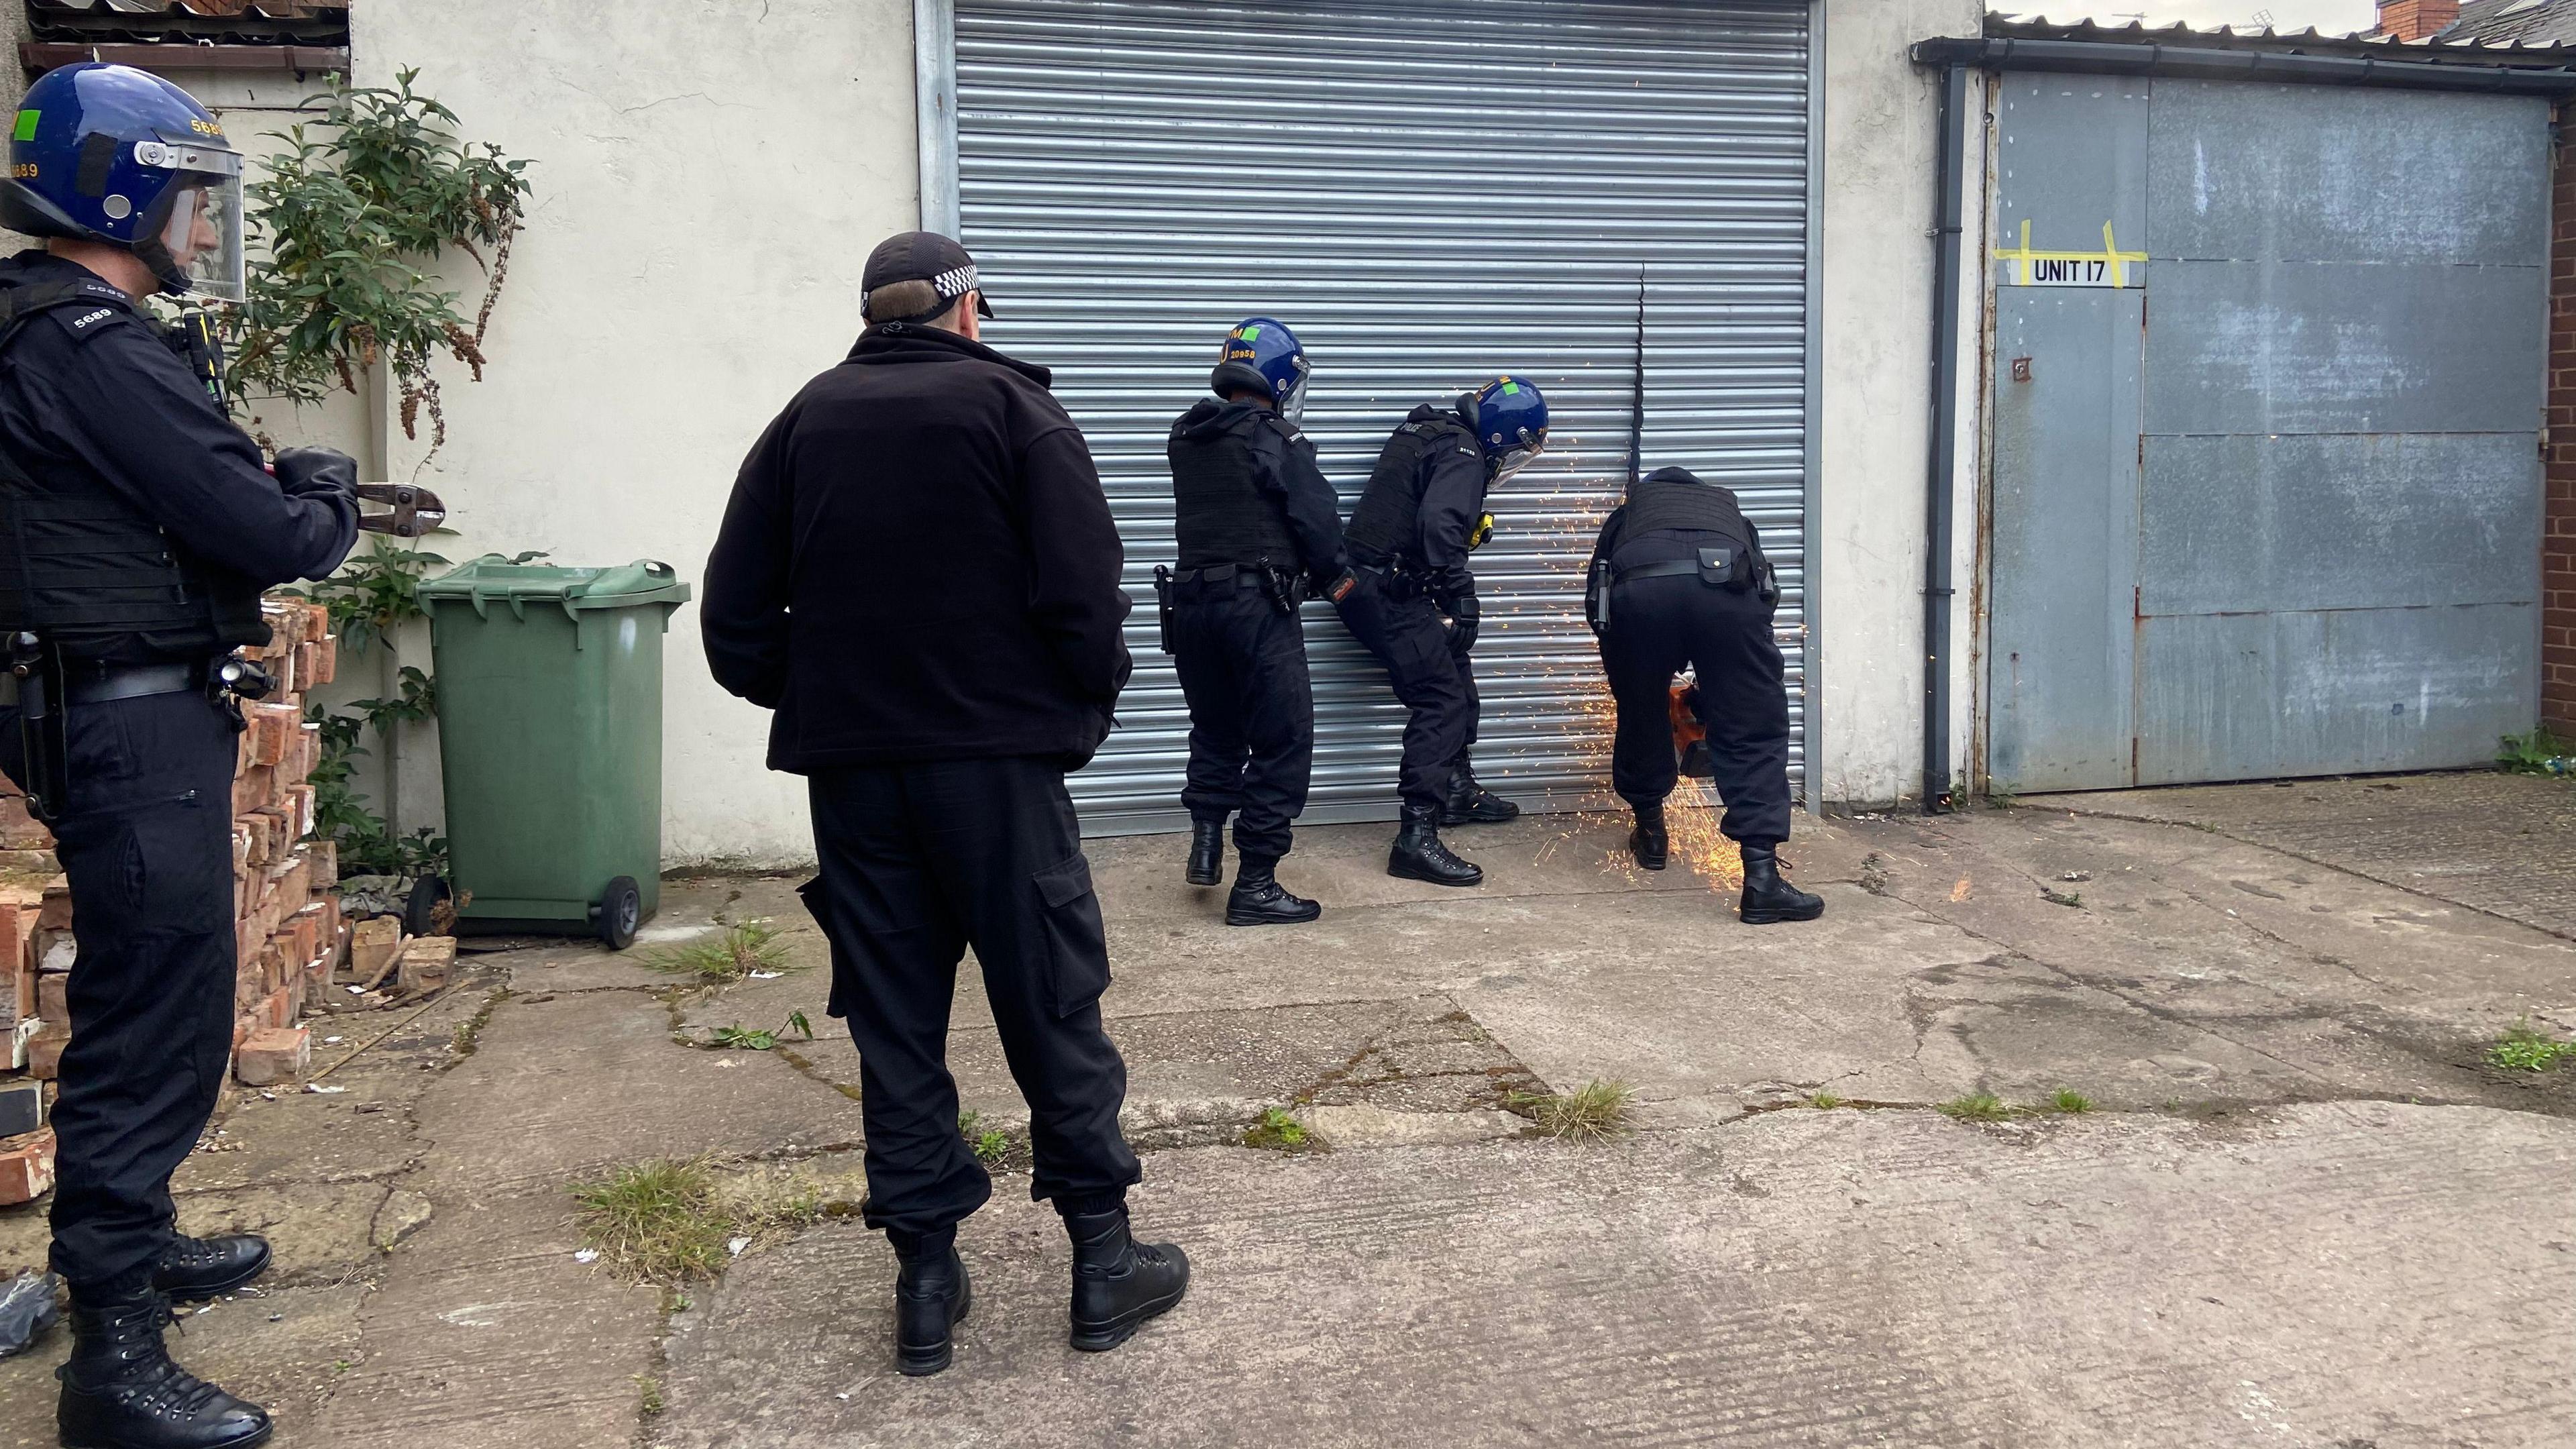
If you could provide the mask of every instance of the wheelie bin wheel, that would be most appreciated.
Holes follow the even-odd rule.
[[[427,936],[440,934],[439,907],[451,899],[451,886],[443,876],[425,875],[416,880],[406,900],[403,916],[403,930],[410,936]]]
[[[622,951],[632,945],[641,923],[641,892],[633,877],[619,876],[608,884],[599,903],[592,908],[595,928],[599,937],[610,949]]]

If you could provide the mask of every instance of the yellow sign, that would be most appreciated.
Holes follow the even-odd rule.
[[[2112,222],[2106,220],[2102,228],[2103,245],[2100,251],[2066,251],[2034,249],[2031,244],[2032,223],[2027,218],[2020,223],[2020,246],[1996,250],[1996,258],[2011,265],[2010,284],[2022,286],[2067,286],[2124,288],[2130,285],[2129,266],[2134,263],[2142,268],[2148,257],[2144,251],[2122,251],[2117,248]]]

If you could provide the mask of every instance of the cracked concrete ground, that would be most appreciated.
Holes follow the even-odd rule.
[[[875,1236],[838,1220],[753,1250],[673,1303],[579,1261],[566,1183],[642,1157],[799,1162],[847,1181],[861,1145],[854,1052],[823,1017],[822,943],[781,878],[676,881],[665,893],[665,940],[723,919],[773,918],[797,970],[692,996],[640,960],[567,944],[470,957],[467,984],[328,1078],[345,1093],[242,1095],[179,1181],[184,1224],[271,1232],[281,1264],[263,1288],[187,1320],[188,1362],[277,1406],[283,1445],[670,1446],[1429,1444],[2536,1445],[2564,1443],[2576,1389],[2576,1071],[2498,1073],[2480,1049],[2513,1022],[2576,1029],[2576,944],[2510,903],[2529,819],[2576,798],[2522,796],[2498,810],[2490,776],[2396,781],[2445,824],[2434,869],[2409,871],[2375,826],[2335,830],[2317,800],[2289,849],[2255,840],[2272,787],[1817,825],[1786,852],[1830,912],[1814,926],[1745,929],[1686,871],[1644,877],[1618,863],[1619,822],[1557,818],[1458,833],[1496,884],[1456,893],[1385,878],[1382,827],[1305,831],[1287,878],[1330,908],[1309,928],[1228,931],[1215,893],[1181,885],[1174,838],[1094,843],[1117,977],[1106,1008],[1132,1069],[1129,1131],[1147,1155],[1139,1221],[1189,1246],[1200,1273],[1189,1302],[1114,1355],[1074,1355],[1063,1345],[1064,1242],[1012,1163],[962,1237],[979,1291],[949,1374],[903,1381],[887,1365],[889,1255]],[[1597,1078],[1633,1084],[1640,1131],[1590,1148],[1522,1136],[1508,1095]],[[1025,1122],[970,972],[961,983],[952,1053],[967,1106],[1008,1132]],[[0,1446],[47,1444],[56,1342],[0,1368]],[[2098,1110],[1972,1125],[1929,1109],[1974,1090],[2035,1104],[2065,1088]],[[776,1026],[801,1009],[823,1034],[767,1053],[682,1046],[694,1027]],[[1266,1108],[1296,1107],[1331,1149],[1290,1155],[1234,1145]],[[0,1268],[42,1256],[41,1216],[0,1212]],[[400,1019],[336,1022],[325,1065]]]

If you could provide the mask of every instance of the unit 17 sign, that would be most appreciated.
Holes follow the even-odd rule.
[[[2031,244],[2031,222],[2025,218],[2020,225],[2019,247],[1999,248],[1994,255],[2006,267],[2006,285],[2123,288],[2143,285],[2146,252],[2118,250],[2110,221],[2102,227],[2103,245],[2099,251],[2036,250]]]

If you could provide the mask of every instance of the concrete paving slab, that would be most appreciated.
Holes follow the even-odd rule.
[[[963,1240],[978,1288],[955,1368],[933,1380],[900,1380],[886,1365],[891,1259],[853,1228],[826,1228],[733,1273],[675,1325],[654,1443],[667,1449],[1231,1443],[1374,1446],[1395,1443],[2148,1445],[2554,1443],[2576,1400],[2576,1334],[2565,1333],[2576,1271],[2561,1206],[2576,1183],[2576,1124],[2499,1112],[2376,1105],[2296,1107],[2225,1133],[2162,1117],[2094,1119],[2001,1134],[1914,1112],[1781,1112],[1716,1131],[1652,1134],[1599,1150],[1523,1141],[1293,1157],[1218,1148],[1157,1155],[1139,1220],[1193,1252],[1193,1297],[1115,1354],[1079,1355],[1064,1346],[1062,1238],[1040,1209],[996,1201]]]
[[[2307,780],[2031,797],[2042,808],[2180,824],[2229,836],[2569,937],[2576,937],[2576,784],[2561,778],[2483,773]]]
[[[639,1378],[653,1370],[652,1340],[661,1319],[654,1289],[619,1284],[602,1269],[575,1261],[578,1238],[564,1197],[548,1191],[442,1205],[439,1215],[394,1254],[381,1286],[358,1313],[363,1342],[358,1361],[337,1376],[308,1436],[295,1441],[344,1449],[415,1449],[426,1444],[543,1449],[625,1444],[633,1437],[640,1398]]]

